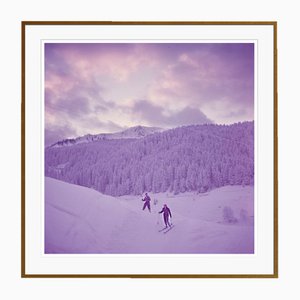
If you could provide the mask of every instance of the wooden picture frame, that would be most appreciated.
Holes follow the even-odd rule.
[[[110,21],[22,21],[22,67],[21,145],[22,149],[21,162],[21,274],[22,278],[278,278],[278,151],[277,74],[277,21],[209,22],[182,22]],[[260,219],[255,225],[255,253],[246,257],[242,255],[218,256],[214,254],[203,255],[198,259],[197,254],[181,256],[180,254],[170,257],[166,265],[175,264],[178,259],[179,267],[169,272],[158,267],[165,257],[158,257],[149,267],[149,255],[136,257],[132,254],[116,258],[117,262],[128,266],[119,271],[117,266],[110,272],[108,266],[103,269],[99,266],[114,261],[114,256],[88,255],[48,255],[43,252],[43,236],[45,228],[42,221],[44,211],[43,200],[43,168],[39,167],[44,164],[43,146],[44,115],[42,102],[44,91],[44,59],[43,46],[46,41],[70,41],[100,39],[114,41],[139,40],[167,40],[167,35],[172,40],[193,40],[198,42],[204,40],[214,42],[232,40],[255,41],[256,49],[255,56],[255,114],[254,121],[259,120],[255,131],[256,159],[256,179],[255,194],[256,208],[259,212],[259,218],[267,216],[265,225]],[[132,272],[129,266],[137,266],[138,264],[145,265],[144,271],[137,267]],[[238,263],[245,260],[246,268],[238,267]],[[96,270],[91,266],[96,260],[99,265]],[[196,266],[195,268],[183,267],[185,263]],[[219,264],[225,266],[222,270],[214,265]],[[265,158],[269,158],[267,163],[263,162]],[[269,235],[268,241],[263,239]]]

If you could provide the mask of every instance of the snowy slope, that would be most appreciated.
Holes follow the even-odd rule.
[[[101,193],[113,196],[132,195],[138,195],[146,191],[156,193],[170,191],[177,193],[196,191],[205,192],[214,188],[229,185],[253,185],[254,181],[254,122],[244,122],[239,124],[225,125],[194,125],[176,128],[154,134],[150,134],[143,138],[135,139],[119,139],[101,140],[91,143],[84,143],[66,147],[54,147],[45,149],[45,175],[63,181],[95,189]]]
[[[87,188],[70,184],[46,177],[45,182],[45,253],[52,253],[254,253],[253,187],[229,186],[217,189],[205,194],[185,193],[174,196],[166,193],[150,194],[151,198],[158,201],[158,205],[152,205],[152,212],[142,211],[142,204],[141,197],[133,196],[111,197]],[[159,231],[163,226],[161,216],[158,212],[164,203],[168,203],[173,215],[172,221],[176,226],[165,234]],[[224,212],[226,206],[234,215],[235,221],[229,222],[228,216]]]
[[[103,133],[94,135],[90,134],[72,139],[67,139],[60,141],[59,141],[51,146],[55,148],[58,147],[66,146],[70,146],[78,144],[94,142],[96,141],[103,140],[118,139],[141,138],[154,133],[163,131],[163,129],[162,128],[154,127],[138,126],[134,126],[136,127],[131,127],[123,131],[114,133]]]

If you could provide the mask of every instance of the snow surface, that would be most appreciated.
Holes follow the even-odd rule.
[[[254,253],[254,207],[253,186],[225,186],[206,193],[187,192],[177,195],[166,193],[150,194],[152,213],[142,209],[143,204],[141,200],[142,196],[128,196],[114,197],[102,194],[92,189],[67,183],[54,179],[45,177],[45,253],[152,253],[181,253],[222,253]],[[172,222],[175,226],[167,234],[158,231],[164,227],[161,214],[158,214],[165,202],[172,211]],[[157,205],[153,205],[155,200],[159,201]]]

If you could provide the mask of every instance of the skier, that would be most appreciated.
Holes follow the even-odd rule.
[[[170,209],[168,208],[166,204],[165,203],[162,209],[159,213],[163,213],[164,222],[166,226],[166,229],[168,226],[171,227],[169,220],[169,217],[172,217]]]
[[[147,207],[150,213],[151,213],[150,203],[151,199],[147,193],[145,194],[145,198],[141,200],[144,201],[145,201],[143,208],[143,210]]]

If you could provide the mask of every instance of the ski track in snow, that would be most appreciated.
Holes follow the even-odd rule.
[[[150,194],[151,199],[159,199],[158,205],[151,205],[151,213],[146,209],[142,210],[143,203],[140,196],[131,196],[113,197],[102,194],[94,190],[70,184],[50,178],[45,178],[45,253],[54,253],[171,253],[254,253],[254,219],[253,187],[230,186],[217,189],[205,194],[187,193],[173,196],[167,193],[157,194]],[[170,207],[172,214],[172,221],[175,226],[167,234],[158,231],[164,227],[162,214],[158,214],[165,202]],[[223,207],[230,207],[237,221],[232,223],[226,221],[223,217]]]

